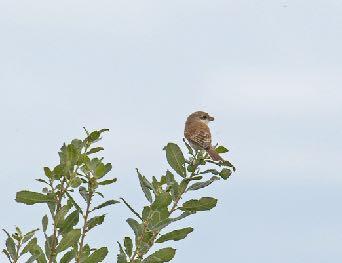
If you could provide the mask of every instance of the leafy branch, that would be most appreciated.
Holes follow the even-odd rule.
[[[162,248],[147,256],[155,243],[163,243],[171,240],[176,241],[183,239],[189,234],[193,232],[193,228],[187,227],[162,234],[162,231],[172,223],[183,219],[200,211],[208,211],[215,207],[217,203],[217,199],[210,197],[203,197],[199,199],[193,199],[186,201],[181,204],[181,200],[185,197],[187,192],[202,189],[221,179],[227,180],[235,168],[229,161],[217,162],[213,162],[209,157],[207,153],[200,151],[195,151],[184,141],[188,151],[189,156],[186,160],[178,145],[170,142],[165,148],[167,161],[171,167],[176,173],[179,179],[169,170],[158,181],[156,177],[153,177],[151,182],[137,170],[140,185],[145,196],[149,204],[143,208],[141,215],[137,212],[124,199],[124,202],[138,219],[128,218],[127,222],[133,230],[135,237],[135,242],[129,237],[125,237],[123,245],[118,242],[119,246],[119,253],[117,257],[117,263],[140,263],[169,262],[174,258],[176,250],[171,247]],[[219,153],[224,153],[228,151],[224,146],[218,146],[215,150]],[[213,166],[209,169],[202,169],[209,165]],[[212,174],[211,178],[206,179],[208,174]]]

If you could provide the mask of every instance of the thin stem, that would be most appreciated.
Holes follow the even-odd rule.
[[[57,197],[56,196],[56,201],[57,205],[56,210],[53,216],[53,233],[51,243],[51,251],[49,259],[49,261],[47,262],[52,263],[55,259],[56,255],[57,239],[57,233],[56,216],[59,211],[61,208],[62,198],[64,194],[65,190],[64,186],[65,180],[64,178],[63,178],[60,191]]]
[[[83,214],[84,221],[84,225],[83,223],[81,238],[79,246],[79,250],[77,254],[77,257],[76,262],[79,263],[81,259],[84,243],[84,241],[86,234],[88,230],[87,231],[88,218],[90,213],[91,199],[93,194],[91,192],[88,198],[86,210],[84,216]]]

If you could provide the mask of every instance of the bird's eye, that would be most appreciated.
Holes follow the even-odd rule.
[[[208,117],[206,115],[205,115],[200,118],[204,120]]]

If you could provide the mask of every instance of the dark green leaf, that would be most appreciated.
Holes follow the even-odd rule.
[[[76,254],[75,251],[76,250],[71,250],[69,251],[63,255],[63,256],[60,261],[60,263],[69,263],[74,259]]]
[[[68,197],[70,201],[77,210],[82,216],[83,212],[79,205],[78,205],[68,191],[67,193],[66,191],[66,194]]]
[[[22,255],[30,251],[31,251],[31,249],[37,245],[37,238],[32,238],[34,239],[31,239],[23,249],[21,253],[21,255]]]
[[[198,200],[193,199],[186,202],[183,205],[180,209],[184,211],[194,212],[199,211],[204,211],[209,210],[216,206],[217,202],[217,199],[210,197],[203,197]]]
[[[142,230],[141,225],[135,220],[131,218],[128,218],[126,221],[130,226],[133,230],[135,234],[136,238],[137,237],[141,234]]]
[[[208,186],[212,183],[217,180],[220,180],[220,178],[216,176],[212,176],[214,177],[211,177],[211,179],[204,182],[198,182],[191,185],[187,190],[196,190],[207,187]]]
[[[152,196],[150,190],[150,188],[146,185],[151,185],[144,176],[142,176],[138,169],[136,169],[138,176],[140,184],[141,187],[144,193],[147,200],[151,203],[153,202]]]
[[[71,205],[66,204],[68,205],[64,205],[57,213],[55,217],[55,225],[58,227],[62,226],[61,225],[64,221],[64,219],[69,210],[70,210],[71,206]]]
[[[151,207],[152,209],[156,209],[160,208],[167,207],[171,204],[172,200],[172,198],[170,194],[166,192],[163,192],[156,196],[156,200],[154,202]]]
[[[105,149],[102,147],[96,147],[91,149],[85,154],[89,154],[87,155],[91,154],[96,153]]]
[[[80,186],[82,184],[82,180],[78,177],[74,177],[74,178],[70,180],[70,185],[72,188],[76,188]]]
[[[126,252],[128,256],[132,256],[132,253],[133,243],[130,237],[125,237],[124,240],[124,244]]]
[[[188,228],[178,229],[180,230],[175,230],[164,235],[163,235],[156,240],[156,243],[162,243],[166,241],[172,240],[177,241],[185,238],[189,233],[193,232],[193,228],[189,227]]]
[[[120,253],[117,256],[117,263],[128,263],[125,252],[124,251],[121,244],[119,243],[121,242],[117,242],[119,246]]]
[[[53,197],[49,195],[45,195],[40,193],[24,190],[24,191],[17,192],[16,197],[16,201],[19,203],[23,203],[28,205],[32,205],[38,203],[45,203],[54,202],[54,198]]]
[[[185,159],[181,150],[177,144],[172,143],[168,143],[165,149],[166,149],[166,157],[169,164],[180,176],[185,177],[186,177],[185,163]]]
[[[12,262],[11,257],[7,250],[3,249],[2,251],[6,256],[8,258],[9,262]]]
[[[79,211],[75,210],[67,216],[65,220],[60,224],[60,230],[62,234],[69,232],[74,226],[76,226],[79,221]]]
[[[48,223],[48,217],[46,214],[42,219],[43,232],[46,232]]]
[[[97,183],[100,185],[106,185],[111,184],[117,181],[117,178],[112,178],[114,179],[105,180]]]
[[[104,222],[105,214],[104,214],[100,216],[96,216],[92,218],[89,220],[87,225],[88,231],[98,225],[100,225]]]
[[[93,210],[101,209],[101,208],[111,205],[115,204],[120,203],[119,201],[115,200],[109,200],[93,208]]]
[[[105,247],[101,247],[93,252],[88,258],[83,261],[83,263],[98,263],[103,261],[107,255],[108,253],[108,249]]]
[[[57,247],[57,253],[59,253],[69,248],[70,247],[76,245],[81,235],[81,230],[79,229],[74,229],[64,235]]]
[[[13,238],[9,237],[6,240],[6,248],[12,259],[14,260],[18,259],[16,257],[16,246],[14,241]]]
[[[230,176],[232,173],[233,172],[229,169],[225,168],[223,168],[220,173],[219,175],[221,175],[219,176],[225,180],[227,180]]]
[[[23,236],[22,243],[25,243],[31,239],[39,229],[35,229],[27,233]]]
[[[157,263],[168,262],[172,260],[174,258],[176,250],[170,247],[166,247],[168,248],[164,248],[157,251],[152,254],[144,260],[143,259],[143,263]]]
[[[44,172],[47,177],[51,179],[53,179],[53,174],[51,170],[49,169],[51,168],[45,167],[44,168]]]
[[[193,155],[193,150],[191,146],[189,145],[185,139],[186,138],[183,138],[183,142],[184,142],[187,148],[190,155]]]

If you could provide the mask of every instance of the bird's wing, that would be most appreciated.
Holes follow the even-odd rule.
[[[200,123],[198,124],[200,125],[194,125],[187,130],[185,136],[186,134],[186,138],[193,143],[197,144],[199,146],[204,149],[207,149],[211,147],[211,136],[210,131],[207,125]]]

